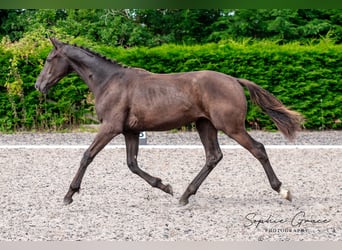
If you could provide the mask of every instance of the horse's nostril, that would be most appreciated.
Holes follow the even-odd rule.
[[[34,88],[35,86],[35,89],[41,92],[40,84],[39,83],[35,83]]]

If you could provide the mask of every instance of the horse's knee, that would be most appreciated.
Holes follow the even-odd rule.
[[[220,151],[219,151],[216,158],[216,164],[220,161],[221,161],[223,157],[223,153]]]
[[[218,154],[214,154],[209,157],[208,156],[207,163],[206,165],[211,168],[213,168],[220,162],[223,157],[223,155],[221,151],[220,151],[218,152],[216,153]]]

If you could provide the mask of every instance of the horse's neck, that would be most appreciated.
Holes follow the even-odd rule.
[[[109,76],[113,74],[113,70],[116,68],[114,64],[112,68],[108,61],[101,58],[96,55],[91,54],[91,53],[78,48],[70,48],[68,53],[66,55],[70,61],[73,69],[81,78],[88,86],[89,88],[94,94],[96,96],[107,80]]]

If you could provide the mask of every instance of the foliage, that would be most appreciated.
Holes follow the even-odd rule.
[[[302,113],[306,119],[304,126],[308,129],[337,129],[342,127],[341,119],[342,113],[341,77],[342,69],[342,45],[336,45],[327,36],[313,43],[303,44],[299,42],[295,42],[279,45],[277,41],[264,40],[256,41],[250,39],[232,40],[223,40],[218,43],[211,43],[200,45],[180,45],[168,44],[151,48],[145,47],[138,47],[128,48],[108,46],[95,43],[88,39],[79,37],[75,39],[69,38],[71,43],[76,42],[80,44],[129,66],[144,68],[153,72],[164,73],[180,72],[206,69],[218,71],[238,77],[250,79],[268,90],[276,96],[286,105]],[[93,122],[94,116],[93,98],[86,86],[76,75],[70,75],[54,86],[46,97],[34,89],[34,84],[46,57],[52,46],[47,39],[41,39],[42,34],[47,33],[43,27],[35,33],[30,32],[17,42],[11,42],[7,39],[3,39],[0,48],[1,55],[0,60],[0,131],[37,130],[46,129],[59,130]],[[267,116],[261,113],[260,109],[249,103],[246,126],[251,128],[274,129],[274,125]]]
[[[342,43],[342,10],[338,9],[239,9],[235,10],[226,10],[219,20],[213,24],[215,26],[214,31],[206,41],[218,41],[222,39],[231,38],[238,39],[236,38],[247,37],[257,39],[263,39],[267,38],[278,39],[279,43],[284,43],[292,41],[299,41],[304,42],[322,37],[329,36],[338,43]]]
[[[18,41],[25,33],[33,31],[41,26],[52,33],[65,34],[75,37],[80,36],[94,42],[107,45],[128,47],[137,46],[146,46],[151,47],[169,43],[192,45],[218,41],[231,38],[235,40],[245,38],[262,39],[266,38],[276,40],[281,44],[293,41],[305,42],[310,40],[328,36],[337,43],[342,43],[342,9],[336,9],[119,9],[115,10],[109,9],[41,9],[35,10],[20,9],[16,10],[0,10],[0,38],[7,35],[11,41]]]
[[[35,80],[43,66],[44,61],[51,48],[50,43],[47,39],[41,39],[41,35],[44,30],[38,29],[36,31],[28,34],[18,42],[12,43],[6,39],[2,40],[0,48],[1,57],[0,58],[1,67],[0,84],[0,131],[5,131],[7,132],[25,130],[39,130],[43,129],[50,130],[58,130],[76,125],[86,120],[84,113],[91,109],[92,103],[86,103],[90,99],[85,98],[88,91],[86,87],[78,77],[70,76],[55,88],[52,94],[48,99],[44,96],[34,89]]]

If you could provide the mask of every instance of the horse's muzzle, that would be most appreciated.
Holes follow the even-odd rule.
[[[43,84],[45,83],[39,82],[37,81],[35,84],[35,86],[36,90],[37,90],[44,94],[47,94],[48,90],[48,84]]]

